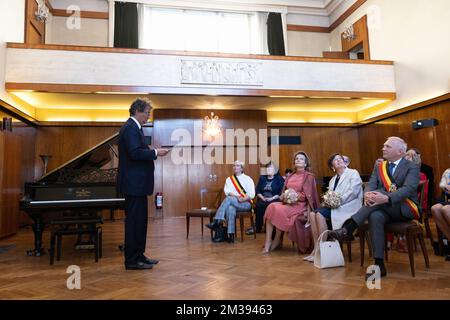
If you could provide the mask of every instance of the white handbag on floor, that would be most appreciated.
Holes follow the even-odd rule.
[[[339,267],[345,265],[343,254],[339,243],[337,240],[329,241],[324,241],[323,238],[326,238],[329,232],[330,231],[326,230],[320,235],[318,239],[317,246],[314,257],[314,265],[318,268],[322,269],[323,268]]]

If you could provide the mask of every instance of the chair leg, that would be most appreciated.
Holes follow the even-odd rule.
[[[213,230],[210,230],[211,240],[213,239]],[[213,218],[211,215],[209,219],[210,221],[211,224],[213,222]]]
[[[244,218],[241,214],[239,218],[240,222],[240,228],[241,238],[241,242],[245,241],[244,240]]]
[[[190,222],[190,218],[187,214],[186,219],[186,226],[187,230],[186,228],[187,233],[186,237],[188,240],[189,232]]]
[[[433,243],[433,234],[432,234],[429,222],[429,220],[427,212],[425,212],[425,216],[424,221],[426,233],[426,237],[430,239],[431,243],[432,245]]]
[[[437,232],[438,241],[439,253],[440,256],[444,255],[444,248],[443,239],[443,235],[441,231],[438,226],[436,226]]]
[[[429,263],[429,259],[427,250],[425,244],[424,238],[422,233],[420,233],[418,234],[419,242],[420,246],[424,257],[426,268],[429,268],[430,267]]]
[[[56,236],[54,232],[51,233],[50,251],[50,265],[53,265],[54,263],[55,245]]]
[[[364,264],[364,260],[365,242],[365,232],[361,231],[359,231],[360,245],[360,266],[362,267]]]
[[[369,257],[372,258],[373,254],[372,246],[371,241],[370,235],[367,231],[365,234],[366,239],[369,252]]]
[[[99,258],[102,258],[102,241],[103,243],[102,238],[102,230],[100,227],[98,232],[99,236]]]
[[[419,251],[418,250],[417,245],[417,241],[416,237],[413,237],[414,249],[415,252]]]
[[[413,242],[413,236],[411,233],[407,231],[406,235],[406,239],[408,252],[410,265],[411,271],[412,276],[415,277],[414,257]]]
[[[62,235],[60,234],[58,234],[56,238],[57,242],[57,261],[60,261],[62,249]]]
[[[202,215],[201,220],[201,234],[203,238],[204,228],[204,218]]]
[[[347,246],[348,256],[349,262],[352,262],[351,242],[350,240],[347,240]]]
[[[95,258],[95,262],[98,262],[99,256],[99,237],[98,232],[95,232],[94,235],[94,246]]]
[[[388,259],[388,249],[387,244],[387,240],[385,237],[384,253],[385,251],[385,260],[387,263]]]
[[[253,214],[250,218],[251,222],[251,225],[254,232],[253,231],[254,239],[256,239],[256,230],[254,221]]]

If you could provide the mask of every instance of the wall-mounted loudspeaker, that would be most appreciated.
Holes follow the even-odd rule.
[[[412,122],[412,128],[415,129],[427,128],[430,127],[437,126],[439,123],[438,119],[431,118],[431,119],[416,120]]]

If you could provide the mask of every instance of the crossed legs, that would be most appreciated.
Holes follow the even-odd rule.
[[[447,238],[450,239],[450,205],[434,204],[431,209],[433,218],[435,222],[438,227]]]

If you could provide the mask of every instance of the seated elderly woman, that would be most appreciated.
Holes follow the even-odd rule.
[[[257,201],[255,207],[256,221],[255,226],[257,234],[262,231],[263,223],[263,219],[266,209],[271,203],[280,201],[281,192],[285,182],[282,176],[278,173],[278,169],[273,162],[269,162],[268,164],[262,167],[261,174],[256,189],[256,193]],[[247,230],[246,234],[253,234],[255,231],[251,227]]]
[[[328,165],[332,171],[336,173],[329,182],[328,190],[324,197],[324,201],[321,207],[316,211],[310,212],[310,217],[311,229],[315,245],[312,254],[303,259],[312,262],[314,261],[314,251],[317,245],[317,240],[321,233],[328,229],[340,229],[345,222],[362,207],[363,192],[362,187],[362,180],[357,170],[348,168],[344,161],[343,157],[339,154],[335,153],[330,156],[328,160]]]
[[[309,172],[310,164],[309,158],[305,152],[299,151],[294,156],[295,172],[287,178],[280,198],[283,202],[271,203],[266,210],[264,218],[266,221],[266,238],[263,253],[266,254],[277,248],[281,245],[281,235],[282,231],[288,232],[291,240],[296,241],[300,251],[306,251],[310,248],[309,236],[304,236],[307,232],[305,231],[304,224],[307,219],[308,208],[316,209],[319,202],[314,175]],[[276,229],[274,240],[272,242],[272,234],[274,226]],[[303,225],[299,226],[299,219],[296,218],[301,218]],[[298,240],[304,238],[305,242]],[[304,232],[303,236],[298,234]]]
[[[445,171],[440,182],[439,187],[443,190],[445,198],[443,202],[433,205],[431,209],[433,218],[437,226],[442,232],[446,237],[446,238],[450,240],[450,168],[445,170]],[[450,262],[450,255],[446,255],[445,260]]]
[[[234,174],[226,179],[224,191],[226,197],[219,207],[212,223],[206,224],[207,227],[216,231],[224,221],[227,221],[228,242],[234,242],[236,211],[249,211],[252,206],[252,200],[255,196],[255,186],[253,180],[248,176],[244,174],[244,164],[240,161],[234,161],[233,168]]]

